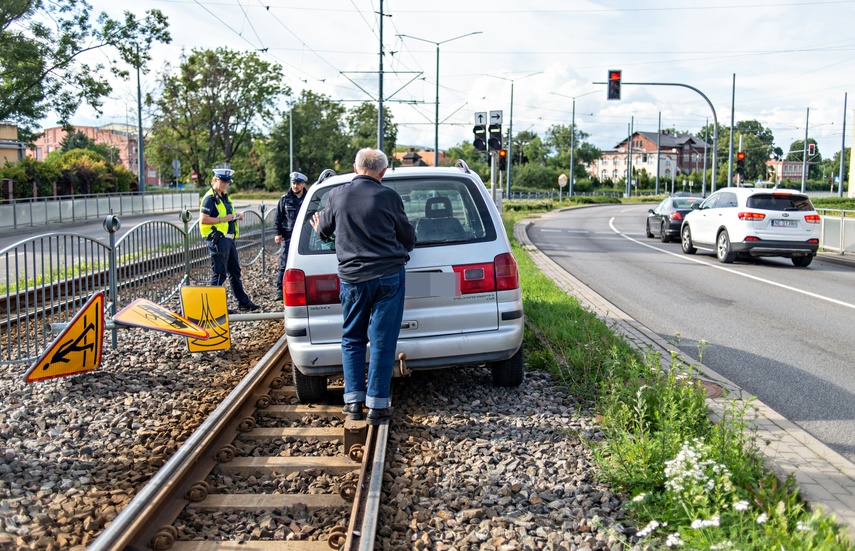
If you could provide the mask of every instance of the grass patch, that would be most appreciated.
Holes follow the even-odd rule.
[[[792,475],[782,482],[766,469],[754,442],[750,403],[730,400],[716,425],[709,421],[705,390],[676,354],[667,363],[654,353],[642,354],[538,270],[528,253],[512,240],[520,275],[527,326],[525,339],[527,368],[550,371],[575,398],[593,403],[601,418],[604,440],[592,444],[600,477],[626,496],[628,512],[640,529],[627,545],[642,548],[679,547],[696,550],[730,549],[751,550],[852,550],[852,543],[833,517],[809,511],[800,497]],[[522,212],[514,211],[503,214],[509,236],[513,236],[512,226],[525,216]]]

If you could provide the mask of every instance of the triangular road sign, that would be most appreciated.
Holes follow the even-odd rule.
[[[165,308],[147,299],[139,298],[112,316],[113,322],[125,325],[161,331],[204,340],[209,339],[209,332],[192,321]]]
[[[99,292],[89,299],[80,311],[76,314],[50,347],[31,367],[25,376],[25,381],[29,383],[36,381],[60,377],[93,370],[101,365],[104,328],[104,312],[105,300],[103,292]]]

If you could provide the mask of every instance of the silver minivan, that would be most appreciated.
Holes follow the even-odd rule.
[[[489,365],[495,386],[519,386],[523,379],[523,310],[517,265],[500,216],[480,177],[459,160],[456,167],[400,167],[388,169],[381,183],[400,193],[409,219],[416,231],[417,242],[408,262],[405,307],[397,349],[398,364],[394,371],[396,377],[413,370]],[[284,283],[285,329],[294,369],[293,374],[298,399],[305,404],[324,400],[329,378],[342,374],[341,334],[342,318],[334,241],[328,243],[319,239],[309,222],[314,213],[325,207],[330,190],[351,180],[354,174],[336,175],[328,169],[307,191],[292,237]]]

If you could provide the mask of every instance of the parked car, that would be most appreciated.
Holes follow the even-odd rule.
[[[667,243],[673,238],[679,238],[684,216],[690,212],[693,204],[700,203],[702,199],[695,197],[674,196],[664,199],[653,209],[649,209],[646,224],[646,237],[652,238],[658,235],[662,243]]]
[[[713,250],[721,263],[731,263],[739,255],[752,257],[779,256],[790,258],[796,267],[808,267],[818,250],[820,234],[820,218],[807,195],[794,190],[737,187],[719,189],[685,216],[681,230],[682,251],[686,254],[694,254],[697,249]]]
[[[492,369],[492,383],[498,386],[518,386],[523,381],[523,309],[517,264],[498,211],[480,177],[459,160],[456,167],[411,167],[388,169],[381,183],[400,193],[409,219],[416,231],[417,241],[406,266],[407,274],[405,306],[396,357],[403,355],[406,369],[415,370],[485,365]],[[284,286],[285,329],[293,365],[293,375],[298,399],[304,403],[321,401],[326,394],[328,378],[342,374],[341,334],[342,318],[334,241],[323,242],[308,223],[314,213],[325,207],[330,190],[350,181],[354,174],[336,175],[329,169],[309,190],[298,215],[287,262]],[[403,374],[398,364],[395,376]]]

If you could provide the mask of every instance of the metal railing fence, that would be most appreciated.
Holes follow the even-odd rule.
[[[0,250],[0,265],[4,279],[0,286],[0,363],[14,364],[35,362],[55,340],[50,325],[69,323],[94,293],[105,292],[108,314],[113,314],[140,297],[162,304],[176,296],[184,284],[207,285],[211,276],[210,258],[206,242],[200,234],[198,221],[191,222],[192,215],[188,209],[181,213],[182,225],[166,221],[147,221],[137,225],[120,238],[115,240],[115,233],[122,225],[115,214],[105,217],[103,226],[107,234],[106,243],[94,238],[74,233],[49,233],[25,239]],[[267,256],[279,254],[273,231],[274,211],[265,212],[263,204],[259,210],[245,210],[237,244],[242,265],[261,263],[262,272],[266,274]]]
[[[821,219],[821,231],[820,244],[822,249],[843,254],[847,252],[851,253],[855,253],[855,211],[823,209],[817,209]]]
[[[124,216],[169,211],[176,211],[199,206],[199,192],[178,192],[174,193],[149,193],[143,194],[115,193],[84,195],[45,197],[26,199],[0,200],[0,231],[14,230],[23,227],[32,227],[56,223],[65,223],[95,219],[101,219],[110,214]]]

